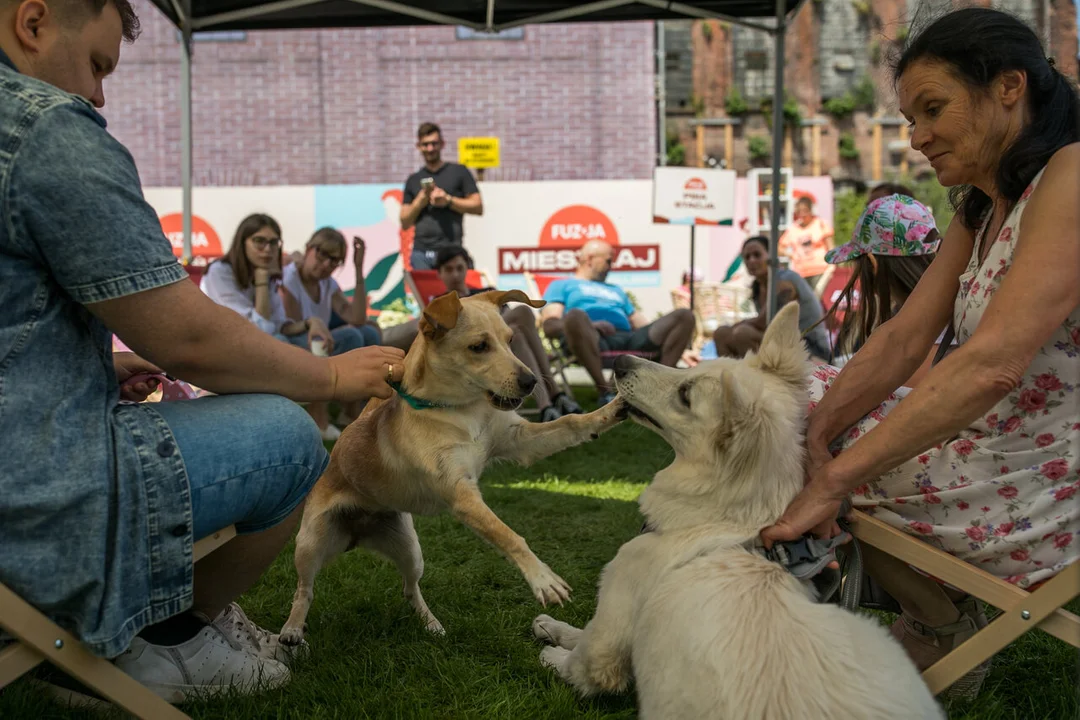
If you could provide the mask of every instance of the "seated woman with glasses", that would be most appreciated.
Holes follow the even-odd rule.
[[[203,292],[214,301],[239,313],[265,332],[285,341],[308,348],[312,340],[320,340],[328,345],[332,340],[331,333],[324,322],[316,318],[292,320],[287,316],[279,289],[282,275],[281,266],[281,227],[272,217],[262,214],[253,214],[244,219],[238,226],[227,254],[209,265],[200,285]]]
[[[302,257],[283,268],[281,293],[286,315],[292,320],[302,320],[328,327],[332,327],[331,316],[335,313],[347,323],[331,329],[329,339],[323,338],[325,354],[335,355],[355,349],[380,343],[380,335],[376,327],[367,324],[367,307],[363,271],[365,248],[364,241],[358,237],[353,238],[353,260],[355,267],[356,287],[352,301],[346,297],[332,274],[346,259],[347,244],[344,236],[333,227],[324,227],[316,231],[307,243]],[[308,407],[327,439],[335,439],[339,432],[328,421],[325,407],[312,406]],[[342,420],[352,421],[358,414],[358,407],[345,407]],[[302,334],[287,339],[294,344],[311,349],[310,344]]]

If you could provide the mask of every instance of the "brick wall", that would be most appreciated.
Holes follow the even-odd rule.
[[[457,40],[452,27],[250,32],[242,42],[194,42],[193,81],[194,170],[196,185],[260,185],[400,182],[421,163],[414,146],[416,126],[429,119],[440,124],[448,141],[446,158],[456,158],[456,138],[465,135],[499,135],[503,167],[489,172],[488,179],[549,180],[651,177],[655,157],[654,32],[652,23],[632,23],[529,26],[522,40]],[[144,35],[132,46],[124,46],[119,70],[107,82],[105,114],[111,131],[132,151],[145,186],[167,186],[180,184],[180,49],[175,29],[146,0],[136,0]]]

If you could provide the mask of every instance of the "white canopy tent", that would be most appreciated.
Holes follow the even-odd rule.
[[[420,0],[412,3],[393,0],[278,0],[272,3],[258,0],[153,0],[154,4],[181,30],[182,39],[181,145],[184,253],[185,262],[191,258],[192,206],[192,128],[191,41],[193,32],[224,30],[253,30],[418,25],[458,25],[489,33],[530,24],[562,22],[600,22],[689,19],[717,19],[766,32],[774,38],[774,72],[771,232],[774,250],[778,245],[781,216],[780,197],[780,166],[783,140],[784,56],[786,26],[806,0],[706,0],[679,2],[660,0],[600,0],[585,3],[538,0]],[[770,282],[769,319],[776,313],[775,283]],[[778,266],[778,254],[771,252],[770,278]]]

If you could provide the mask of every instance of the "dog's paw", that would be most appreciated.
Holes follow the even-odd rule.
[[[445,630],[441,623],[432,615],[429,620],[426,622],[425,629],[434,635],[441,636],[445,635]]]
[[[572,589],[564,580],[553,572],[546,564],[539,562],[537,570],[529,574],[526,578],[537,600],[545,607],[550,603],[562,605],[564,601],[569,601]]]
[[[552,668],[561,674],[562,667],[564,666],[571,651],[560,647],[550,646],[543,649],[540,655],[540,661],[542,666]]]
[[[556,646],[560,645],[556,630],[558,621],[544,613],[536,617],[532,624],[532,630],[535,638]]]
[[[300,646],[303,642],[305,627],[291,627],[287,625],[282,629],[277,641],[282,645],[294,647]]]

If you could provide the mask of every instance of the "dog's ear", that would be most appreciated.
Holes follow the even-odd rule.
[[[473,297],[483,298],[498,306],[501,306],[509,302],[519,302],[527,304],[534,308],[542,308],[547,302],[543,300],[534,300],[529,298],[525,293],[520,290],[515,289],[506,291],[493,290],[479,294]]]
[[[716,438],[718,445],[727,446],[733,437],[735,427],[747,413],[748,404],[752,401],[742,391],[736,383],[732,372],[725,370],[720,377],[720,398],[721,408],[720,417],[716,427]]]
[[[806,384],[809,372],[808,352],[802,340],[802,334],[799,328],[799,306],[797,301],[792,301],[784,306],[776,315],[765,331],[760,347],[756,355],[747,361],[791,384],[800,385]]]
[[[456,291],[452,291],[435,299],[424,308],[419,325],[420,330],[427,339],[435,341],[442,339],[448,332],[456,326],[462,307]]]

